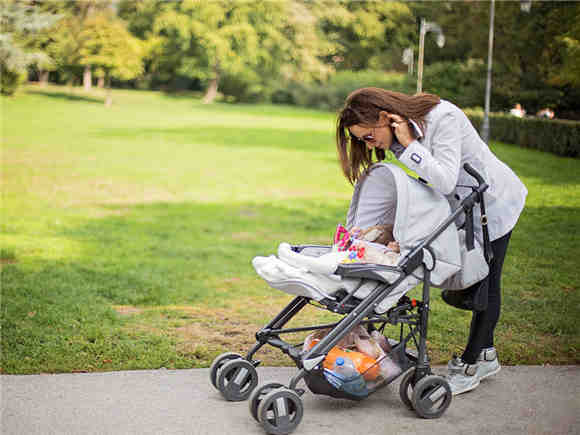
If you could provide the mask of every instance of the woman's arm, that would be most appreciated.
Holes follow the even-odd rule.
[[[410,169],[414,171],[435,189],[446,195],[452,193],[458,181],[461,161],[461,125],[453,113],[447,113],[430,127],[435,129],[431,141],[432,153],[417,140],[412,141],[398,159]]]

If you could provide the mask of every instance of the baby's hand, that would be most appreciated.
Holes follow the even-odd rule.
[[[391,249],[393,252],[400,253],[400,246],[398,242],[396,241],[392,241],[387,244],[387,248]]]

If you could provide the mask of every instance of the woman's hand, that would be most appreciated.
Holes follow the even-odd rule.
[[[414,140],[414,136],[409,125],[408,121],[399,115],[395,114],[389,114],[388,116],[390,124],[397,139],[400,144],[406,147]]]

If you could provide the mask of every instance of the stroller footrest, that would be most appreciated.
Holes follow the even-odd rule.
[[[374,264],[368,264],[340,264],[337,268],[335,274],[343,277],[354,278],[363,278],[375,280],[386,283],[389,283],[395,280],[404,274],[404,271],[398,267]]]

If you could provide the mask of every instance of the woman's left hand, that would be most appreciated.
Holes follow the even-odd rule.
[[[405,147],[407,147],[414,139],[410,126],[407,120],[399,115],[395,114],[388,114],[390,124],[397,139],[399,143]]]

